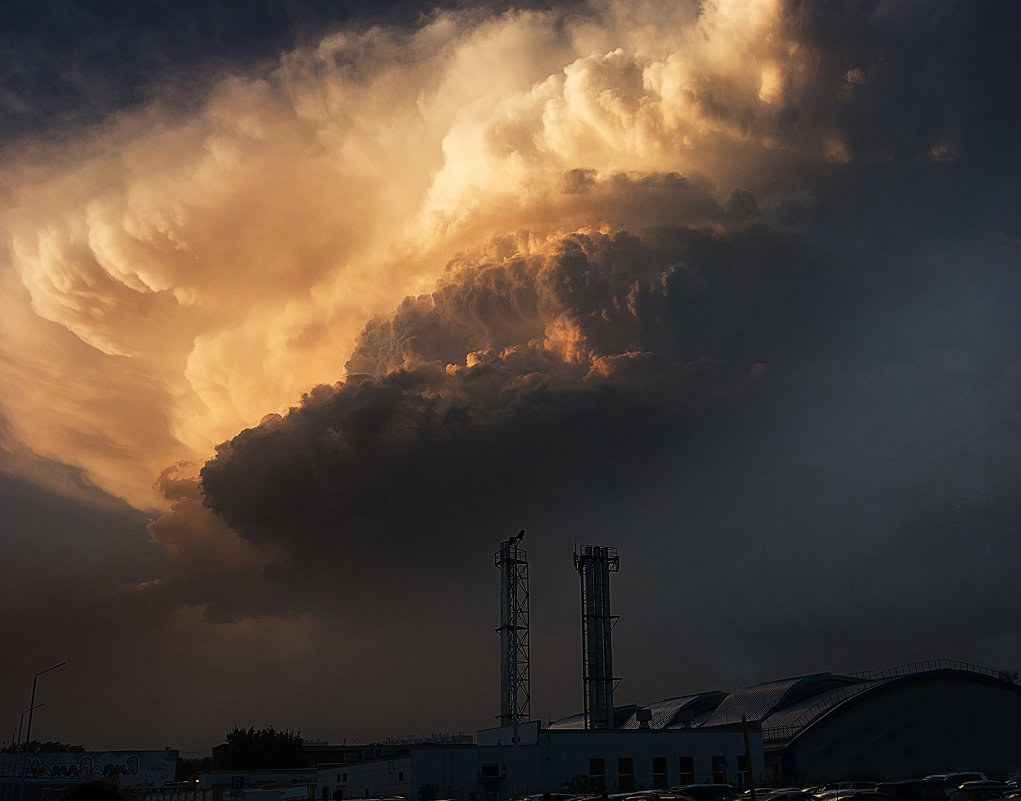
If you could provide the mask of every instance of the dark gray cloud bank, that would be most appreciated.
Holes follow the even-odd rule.
[[[718,188],[677,176],[621,176],[596,184],[580,172],[565,177],[564,190],[612,199],[627,230],[563,234],[535,253],[513,235],[451,261],[436,290],[367,325],[341,384],[313,389],[299,407],[227,442],[201,472],[206,504],[244,538],[285,552],[268,577],[303,590],[288,596],[295,609],[334,607],[359,618],[397,651],[437,640],[449,654],[489,647],[497,594],[490,554],[499,539],[527,526],[533,561],[533,678],[542,713],[567,713],[579,706],[571,549],[577,541],[618,545],[624,566],[616,582],[622,699],[635,700],[819,669],[858,670],[944,655],[1007,668],[1021,658],[1013,575],[1021,553],[1018,459],[1021,352],[1017,179],[1016,65],[1003,36],[1018,13],[1004,4],[791,4],[789,28],[825,55],[816,82],[831,89],[855,66],[872,72],[844,106],[807,96],[787,111],[792,141],[835,125],[850,149],[848,164],[795,163],[754,173],[741,189],[720,200]],[[574,331],[581,348],[568,358],[544,339],[561,326]],[[417,633],[388,634],[397,620],[417,622]],[[492,683],[478,677],[468,688],[484,696]],[[953,154],[932,151],[933,141],[948,142]]]
[[[275,61],[281,51],[318,42],[325,34],[342,26],[412,25],[438,8],[453,9],[469,5],[459,0],[431,3],[414,0],[187,0],[41,0],[8,0],[4,5],[3,28],[0,32],[0,143],[29,135],[61,139],[75,135],[84,126],[102,124],[111,114],[152,101],[185,110],[207,93],[211,76],[257,69]],[[480,12],[498,3],[471,3]]]
[[[929,164],[831,169],[825,194],[764,209],[744,193],[716,210],[714,228],[673,226],[631,232],[563,235],[539,255],[520,255],[512,237],[490,249],[500,255],[455,259],[433,295],[408,299],[392,317],[368,324],[341,385],[313,389],[300,407],[226,443],[201,474],[207,504],[247,540],[284,549],[289,583],[306,591],[290,598],[300,609],[335,603],[388,639],[387,627],[399,618],[419,621],[423,638],[437,637],[455,651],[460,637],[486,648],[497,597],[489,553],[507,532],[529,526],[532,551],[547,562],[534,567],[533,628],[561,670],[548,678],[563,693],[570,685],[575,590],[569,560],[573,542],[618,544],[625,560],[619,586],[625,695],[651,696],[802,670],[861,669],[940,654],[983,661],[1021,656],[1012,632],[1011,567],[1018,556],[1017,447],[1017,244],[1000,209],[961,209],[948,193],[964,179],[960,168]],[[559,319],[574,328],[588,350],[572,361],[543,343]],[[623,203],[648,187],[620,178],[611,189]],[[654,182],[689,194],[691,185],[667,177]]]

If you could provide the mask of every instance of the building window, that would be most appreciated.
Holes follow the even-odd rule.
[[[744,788],[750,787],[747,757],[746,755],[740,754],[737,758],[737,771],[736,782],[737,786]]]
[[[323,786],[321,794],[321,801],[330,801],[330,795],[329,786]]]
[[[399,771],[398,778],[399,783],[404,781],[404,775],[403,771]]]
[[[653,781],[653,788],[658,789],[665,789],[668,787],[667,766],[667,759],[664,757],[653,757],[652,763]]]
[[[634,790],[633,772],[633,758],[618,758],[618,790],[622,792],[628,792]]]
[[[695,783],[694,765],[694,759],[690,756],[681,756],[679,759],[679,779],[678,783],[681,785],[686,785]]]
[[[601,792],[606,789],[605,776],[605,759],[590,759],[590,764],[589,775],[592,792]]]
[[[727,769],[728,767],[725,756],[718,756],[714,755],[712,758],[713,783],[727,783]]]

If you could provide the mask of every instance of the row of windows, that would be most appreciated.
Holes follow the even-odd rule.
[[[337,784],[346,784],[348,780],[348,775],[345,771],[345,773],[338,773],[336,778]],[[398,782],[404,782],[404,771],[398,771]]]
[[[695,782],[694,758],[690,756],[679,756],[677,781],[671,781],[668,772],[667,757],[652,757],[652,787],[661,789],[673,785],[691,784]],[[626,792],[634,790],[634,759],[629,757],[617,759],[617,791]],[[590,759],[589,776],[595,791],[606,790],[606,777],[605,758]],[[724,783],[728,781],[728,765],[725,756],[712,756],[712,782],[717,783]],[[736,768],[738,775],[747,771],[747,758],[743,755],[738,755]]]
[[[344,788],[338,787],[331,795],[329,786],[323,786],[321,789],[321,796],[320,801],[344,801],[345,797],[345,793]],[[365,787],[363,791],[363,799],[369,799],[369,788]]]
[[[348,774],[346,772],[336,774],[336,779],[338,786],[331,794],[329,785],[324,785],[321,789],[321,797],[320,801],[342,801],[345,797],[345,786],[348,780]],[[398,771],[398,783],[404,782],[404,771]],[[363,791],[363,798],[369,798],[369,790],[366,786]]]

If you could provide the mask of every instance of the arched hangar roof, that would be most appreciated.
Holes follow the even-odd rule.
[[[708,728],[738,724],[744,719],[760,725],[766,747],[781,747],[816,721],[842,706],[894,682],[915,681],[931,674],[951,672],[962,677],[993,681],[1001,680],[998,674],[990,669],[950,660],[931,660],[876,673],[841,674],[819,673],[776,680],[738,689],[728,693],[719,690],[669,698],[640,707],[631,706],[615,708],[616,725],[624,729],[639,729],[646,725],[652,729]],[[550,724],[551,729],[583,729],[585,718],[580,714],[567,717]]]
[[[832,690],[847,687],[855,682],[854,678],[828,673],[820,673],[811,675],[778,680],[736,690],[730,693],[703,726],[727,725],[741,722],[743,718],[760,723],[782,709]]]
[[[683,728],[698,726],[708,719],[719,704],[726,698],[727,694],[721,691],[710,691],[658,701],[643,707],[652,714],[648,724],[651,729]],[[636,711],[622,727],[626,729],[636,729],[642,726]]]

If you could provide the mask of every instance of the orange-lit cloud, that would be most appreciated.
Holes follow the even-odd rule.
[[[870,669],[940,654],[1016,656],[1018,640],[982,609],[1010,607],[1018,549],[1018,342],[1016,88],[1013,6],[944,0],[936,4],[714,0],[671,4],[593,0],[540,10],[431,12],[408,24],[332,26],[262,63],[199,59],[145,88],[146,102],[50,140],[0,141],[0,512],[5,516],[4,587],[12,640],[38,645],[13,652],[4,687],[73,652],[86,666],[72,713],[84,737],[92,731],[96,699],[128,698],[109,731],[155,735],[145,676],[205,708],[166,711],[199,745],[268,703],[345,738],[340,708],[321,703],[341,685],[370,689],[345,702],[374,738],[400,726],[484,726],[490,609],[492,544],[527,526],[545,647],[536,665],[536,709],[570,713],[578,669],[561,655],[577,636],[570,545],[590,537],[623,546],[624,673],[645,698],[817,669],[821,651],[845,669]],[[283,690],[282,659],[302,663]],[[794,577],[779,594],[764,585],[773,576]]]
[[[173,113],[155,105],[119,117],[44,161],[6,168],[3,224],[9,241],[2,282],[4,383],[0,404],[13,436],[39,454],[80,467],[94,483],[142,508],[159,503],[154,477],[172,461],[205,457],[216,442],[292,404],[310,385],[336,381],[364,320],[429,287],[452,252],[500,232],[528,228],[540,234],[627,217],[610,203],[586,207],[584,195],[562,193],[565,172],[588,168],[599,182],[623,171],[718,173],[724,191],[742,161],[762,160],[776,144],[815,155],[824,145],[787,136],[775,124],[776,107],[800,79],[805,55],[785,38],[775,2],[749,1],[680,6],[667,14],[646,5],[595,4],[572,13],[513,11],[491,18],[440,12],[414,30],[378,28],[327,35],[317,46],[289,52],[263,74],[224,76],[194,111]]]

